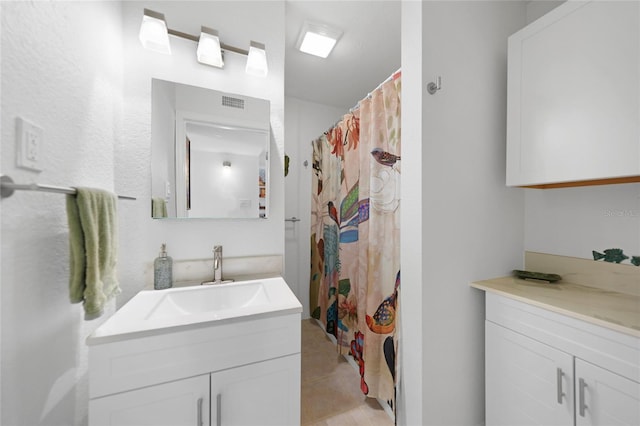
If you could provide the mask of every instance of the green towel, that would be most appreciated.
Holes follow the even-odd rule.
[[[167,209],[166,200],[162,198],[158,197],[154,197],[152,200],[152,218],[167,218]]]
[[[102,315],[104,304],[112,297],[120,293],[116,269],[118,244],[117,233],[117,197],[113,193],[99,189],[83,188],[76,188],[77,195],[68,195],[66,204],[69,227],[70,255],[70,280],[69,284],[70,298],[72,303],[84,302],[85,315],[88,320]]]

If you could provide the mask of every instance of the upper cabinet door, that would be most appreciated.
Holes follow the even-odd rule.
[[[507,186],[528,186],[555,183],[589,181],[632,177],[627,181],[637,181],[640,174],[640,1],[598,1],[588,2],[568,1],[510,37],[508,44]]]

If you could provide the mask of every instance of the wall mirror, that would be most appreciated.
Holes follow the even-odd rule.
[[[151,215],[155,218],[208,218],[231,219],[264,218],[268,217],[269,175],[270,113],[270,101],[161,80],[152,79],[151,157],[152,191]]]

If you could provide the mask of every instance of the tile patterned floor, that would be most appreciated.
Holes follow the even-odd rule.
[[[314,320],[302,320],[302,357],[301,422],[302,426],[393,426],[394,423],[376,400],[363,395],[359,388],[360,379],[356,370],[342,356],[337,353],[336,347]]]

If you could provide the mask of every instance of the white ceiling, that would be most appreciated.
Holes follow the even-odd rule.
[[[400,68],[400,0],[362,0],[338,1],[318,0],[286,0],[285,95],[318,103],[348,108],[353,106],[387,78]],[[323,59],[300,52],[295,47],[300,30],[305,20],[332,26],[343,31],[343,35],[327,59]]]

